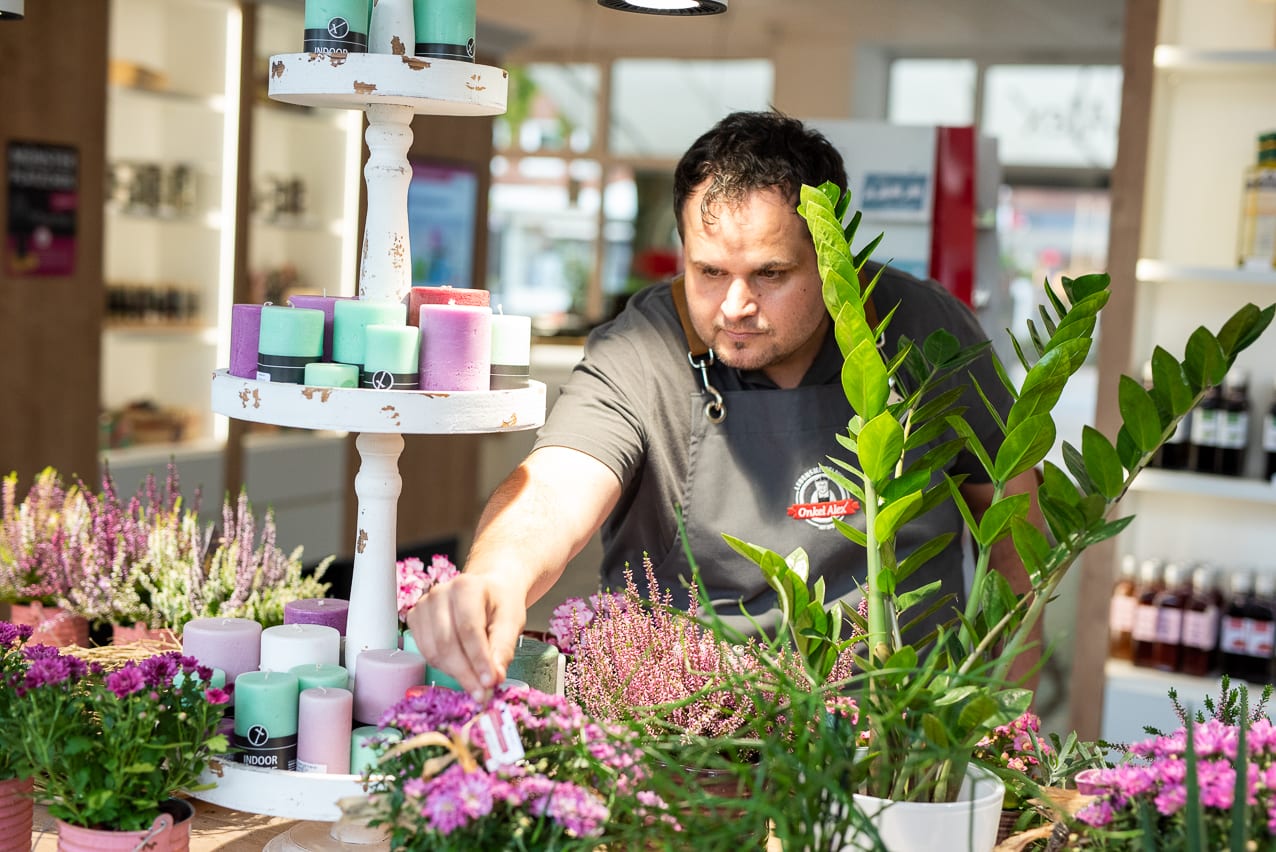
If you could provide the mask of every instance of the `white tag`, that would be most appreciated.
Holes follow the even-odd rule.
[[[524,758],[525,752],[514,721],[507,704],[495,704],[480,715],[478,720],[489,755],[485,765],[488,771],[495,771],[499,766],[513,764]]]
[[[258,370],[256,374],[256,380],[259,381],[267,381],[267,382],[271,380],[271,374],[269,373]]]
[[[296,763],[296,771],[300,772],[319,773],[327,774],[327,765],[303,761],[299,759]]]

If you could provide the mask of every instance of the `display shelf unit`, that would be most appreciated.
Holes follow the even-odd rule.
[[[1276,6],[1241,0],[1165,0],[1133,6],[1125,73],[1139,90],[1126,89],[1121,142],[1125,174],[1114,175],[1114,206],[1142,212],[1141,225],[1131,229],[1132,216],[1113,217],[1113,277],[1130,276],[1112,325],[1105,316],[1103,337],[1120,336],[1101,368],[1138,377],[1156,345],[1180,357],[1188,337],[1200,325],[1215,330],[1247,301],[1264,306],[1276,300],[1276,272],[1236,269],[1244,171],[1255,159],[1258,134],[1276,128],[1271,96],[1276,78]],[[1260,441],[1262,416],[1272,403],[1276,364],[1276,336],[1270,331],[1236,361],[1248,372],[1251,423],[1244,478],[1149,470],[1140,475],[1121,506],[1121,514],[1135,514],[1134,522],[1104,554],[1083,591],[1082,610],[1104,614],[1120,554],[1209,563],[1223,569],[1276,572],[1276,524],[1272,524],[1276,488],[1266,482]],[[1109,727],[1113,713],[1151,720],[1170,710],[1164,681],[1139,679],[1135,690],[1123,669],[1103,666],[1099,640],[1080,640],[1074,679],[1073,725],[1088,735],[1119,736]],[[1100,394],[1096,415],[1101,428],[1119,421],[1115,390]],[[1102,623],[1096,614],[1078,626],[1079,632]],[[1096,702],[1101,695],[1103,720],[1099,729]]]
[[[1174,689],[1181,704],[1189,710],[1202,710],[1207,696],[1218,702],[1220,690],[1220,675],[1198,677],[1133,666],[1129,661],[1109,659],[1104,666],[1106,681],[1104,706],[1103,737],[1106,741],[1116,743],[1130,742],[1147,738],[1144,727],[1149,726],[1168,733],[1181,725],[1168,698],[1168,691]],[[1261,686],[1233,680],[1233,686],[1247,685],[1250,694],[1249,706],[1256,707],[1261,696]]]
[[[354,431],[361,464],[354,483],[359,506],[345,662],[353,678],[358,679],[357,656],[362,650],[397,646],[395,562],[397,502],[402,486],[398,463],[406,434],[499,433],[537,428],[544,420],[546,386],[533,380],[527,389],[465,393],[317,388],[238,379],[219,369],[212,378],[211,403],[214,412],[238,419],[289,427]],[[495,115],[505,110],[507,76],[504,70],[470,63],[373,54],[335,58],[309,54],[281,54],[269,58],[270,97],[303,106],[366,111],[368,118],[366,138],[370,154],[365,170],[368,203],[357,296],[363,300],[402,303],[411,285],[406,200],[410,170],[407,161],[413,115]],[[357,776],[312,775],[218,763],[204,777],[216,785],[198,796],[235,809],[303,819],[334,820],[340,815],[336,800],[364,792]],[[410,43],[410,32],[400,41]]]

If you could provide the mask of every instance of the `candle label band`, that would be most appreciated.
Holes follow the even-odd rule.
[[[417,57],[438,58],[473,62],[475,54],[475,39],[471,38],[464,44],[434,43],[416,42],[414,52]]]
[[[305,29],[303,36],[303,52],[312,53],[367,53],[367,32],[358,32],[353,29],[350,21],[340,16],[333,16],[327,23],[326,28]]]
[[[294,765],[297,772],[302,772],[326,774],[328,771],[327,764],[321,764],[313,763],[301,760],[297,760]]]
[[[362,371],[360,387],[368,389],[401,390],[420,390],[419,373],[394,373],[384,370],[370,372]]]
[[[520,389],[528,387],[530,378],[530,366],[524,365],[492,364],[490,374],[490,390],[503,390]]]
[[[260,353],[258,357],[258,367],[257,380],[262,381],[268,381],[282,383],[304,384],[305,365],[316,360],[312,357],[273,355]]]
[[[298,738],[296,733],[272,737],[263,725],[253,725],[243,736],[237,732],[231,737],[231,745],[238,751],[237,760],[246,765],[264,768],[295,770],[297,766],[297,748]]]

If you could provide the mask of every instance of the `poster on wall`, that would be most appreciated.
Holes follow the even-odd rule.
[[[464,288],[474,287],[473,272],[478,180],[476,172],[471,168],[459,165],[413,161],[408,194],[408,215],[413,286],[450,286]]]
[[[31,142],[11,141],[6,148],[8,220],[5,227],[4,267],[9,276],[66,276],[74,273],[78,199],[78,151],[74,147]]]

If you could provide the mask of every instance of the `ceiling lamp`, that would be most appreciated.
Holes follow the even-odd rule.
[[[24,0],[0,0],[0,21],[9,20],[21,20],[24,16]]]
[[[723,13],[727,10],[728,0],[598,0],[599,5],[614,10],[657,15],[680,16],[699,16]]]

